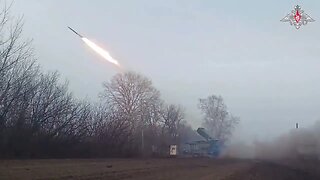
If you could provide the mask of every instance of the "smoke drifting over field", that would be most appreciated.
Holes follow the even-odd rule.
[[[228,147],[226,151],[225,156],[238,158],[271,159],[318,159],[320,152],[320,120],[314,124],[316,125],[309,128],[304,128],[294,129],[289,132],[278,137],[273,140],[269,141],[256,141],[251,144],[247,144],[242,142],[232,143]]]

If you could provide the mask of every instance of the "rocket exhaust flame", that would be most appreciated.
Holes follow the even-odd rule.
[[[118,66],[119,66],[119,65],[118,61],[113,58],[109,53],[94,43],[88,39],[84,37],[80,38],[92,49],[97,53],[103,57],[103,58],[112,63]]]
[[[95,44],[95,43],[84,37],[80,34],[70,27],[68,27],[71,31],[80,37],[85,43],[87,45],[93,50],[100,55],[106,60],[118,66],[120,66],[120,65],[117,60],[112,57],[107,51]]]

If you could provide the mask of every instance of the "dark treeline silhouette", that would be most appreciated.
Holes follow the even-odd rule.
[[[76,99],[69,91],[67,83],[60,83],[58,72],[48,73],[43,73],[36,62],[29,41],[24,41],[21,36],[23,24],[22,19],[15,19],[9,16],[6,6],[0,15],[0,150],[0,158],[41,158],[64,157],[116,157],[146,155],[167,155],[170,144],[178,144],[194,133],[184,120],[184,110],[178,105],[167,105],[161,100],[159,91],[153,87],[152,83],[148,78],[133,72],[115,75],[112,79],[104,84],[99,103],[92,103]]]

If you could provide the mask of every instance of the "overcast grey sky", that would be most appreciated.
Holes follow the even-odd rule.
[[[113,65],[105,62],[88,48],[73,34],[66,27],[70,26],[106,49],[127,69],[137,71],[151,78],[165,100],[185,106],[188,120],[196,129],[200,124],[200,115],[197,108],[198,98],[214,94],[223,96],[231,112],[241,118],[241,124],[236,133],[238,137],[255,139],[273,137],[293,128],[296,122],[300,122],[302,127],[309,126],[320,117],[320,46],[319,42],[320,2],[315,0],[306,0],[300,3],[303,9],[317,21],[298,30],[280,21],[293,7],[297,2],[290,0],[284,1],[270,0],[266,1],[248,0],[237,1],[187,0],[174,1],[170,0],[111,0],[15,0],[13,11],[14,15],[25,15],[25,36],[34,39],[34,45],[39,62],[45,70],[58,70],[64,78],[69,80],[71,89],[77,97],[95,99],[102,90],[102,82],[110,79],[118,71]]]

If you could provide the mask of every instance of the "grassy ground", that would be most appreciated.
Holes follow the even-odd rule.
[[[274,180],[287,179],[320,179],[312,169],[308,168],[301,168],[297,166],[292,167],[292,163],[274,163],[259,161],[235,160],[189,159],[91,159],[89,160],[6,160],[0,161],[0,179],[21,179],[25,180],[30,179],[105,179],[109,180],[124,179],[137,179],[141,180],[150,179],[154,180],[167,179],[181,180],[192,179],[202,180],[223,179],[227,180],[242,179],[270,179]],[[320,164],[314,164],[315,167]],[[298,163],[300,167],[302,163]]]

